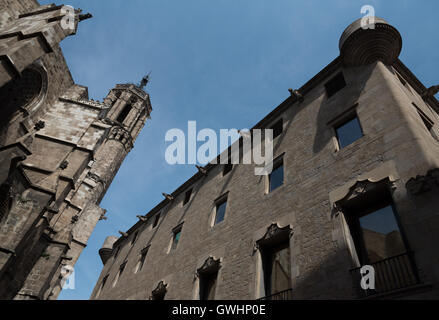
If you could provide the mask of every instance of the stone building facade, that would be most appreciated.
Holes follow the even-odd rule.
[[[103,102],[89,100],[87,88],[74,83],[58,43],[68,36],[75,34],[79,22],[91,16],[76,10],[69,16],[63,6],[49,5],[40,6],[36,0],[0,0],[0,271],[0,299],[56,299],[65,280],[85,246],[97,222],[105,218],[105,211],[99,204],[124,159],[133,147],[134,141],[150,115],[152,109],[149,96],[140,85],[129,84],[115,85]],[[65,17],[73,21],[73,28],[67,28],[62,24]]]
[[[345,299],[368,298],[439,298],[439,259],[436,246],[439,241],[439,104],[434,95],[434,88],[428,90],[398,58],[402,47],[402,38],[396,29],[378,17],[374,29],[362,29],[358,20],[347,28],[340,39],[340,55],[298,90],[290,90],[291,95],[252,129],[272,128],[274,133],[274,171],[268,176],[255,176],[253,165],[238,165],[208,164],[171,194],[164,194],[166,198],[119,237],[108,237],[99,252],[104,266],[90,299]],[[363,275],[375,275],[375,287],[361,288],[360,267],[373,266]]]

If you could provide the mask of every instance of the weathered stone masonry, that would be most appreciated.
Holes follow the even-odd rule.
[[[268,177],[254,176],[254,167],[250,165],[234,165],[231,172],[223,175],[224,165],[209,164],[166,198],[120,237],[109,237],[100,251],[104,267],[90,299],[200,299],[203,279],[216,276],[216,284],[206,296],[218,299],[256,299],[269,295],[264,256],[267,249],[277,243],[287,244],[290,253],[289,268],[291,290],[276,297],[299,299],[328,299],[365,297],[358,289],[359,280],[355,279],[362,257],[351,221],[351,213],[385,197],[392,203],[404,235],[406,254],[375,264],[381,277],[385,269],[394,280],[384,279],[385,283],[401,281],[397,290],[392,289],[385,292],[368,292],[368,297],[407,298],[438,298],[439,262],[436,246],[439,240],[439,209],[438,190],[439,144],[438,140],[439,104],[426,88],[398,58],[403,43],[399,31],[379,18],[375,30],[362,30],[359,20],[347,28],[340,41],[340,56],[298,90],[290,90],[292,95],[253,128],[270,128],[282,118],[282,133],[274,141],[275,158],[282,157],[284,172],[283,185],[272,192],[267,192]],[[344,148],[338,146],[336,127],[355,114],[361,125],[362,137]],[[214,225],[216,207],[225,197],[228,201],[224,221]],[[384,253],[392,251],[399,242],[391,242],[394,233],[382,238],[390,245],[379,249]],[[345,84],[331,83],[342,72]],[[381,239],[371,232],[366,235],[376,241]],[[183,204],[189,189],[190,201]]]
[[[75,11],[75,29],[62,29],[60,22],[63,17],[62,6],[49,5],[41,6],[35,1],[18,1],[0,0],[0,250],[0,299],[56,299],[63,283],[62,274],[76,263],[98,221],[105,218],[105,210],[98,206],[125,157],[133,147],[134,142],[152,111],[149,95],[138,85],[130,84],[118,85],[110,91],[104,102],[89,100],[87,88],[74,83],[59,46],[59,42],[66,37],[75,34],[79,22],[90,16]]]

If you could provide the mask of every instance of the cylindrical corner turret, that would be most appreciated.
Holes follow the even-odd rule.
[[[106,238],[102,247],[99,251],[99,254],[104,265],[105,265],[108,260],[111,256],[112,255],[113,245],[118,239],[118,237],[114,236],[110,236]]]
[[[341,37],[339,45],[341,58],[343,63],[346,67],[351,67],[371,64],[379,60],[387,65],[391,65],[397,60],[402,49],[402,39],[400,34],[397,29],[387,23],[384,19],[376,17],[368,17],[370,24],[364,24],[364,18],[358,19],[345,29]]]

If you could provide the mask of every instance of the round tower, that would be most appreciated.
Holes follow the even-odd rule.
[[[368,17],[369,21],[375,21],[370,24],[365,24],[363,18],[357,20],[347,27],[343,33],[339,42],[340,54],[344,66],[348,67],[352,67],[370,64],[379,60],[388,65],[393,64],[398,58],[402,48],[402,38],[398,30],[386,22],[384,19],[376,17]]]

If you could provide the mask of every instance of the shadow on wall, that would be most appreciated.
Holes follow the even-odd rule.
[[[317,114],[316,133],[313,148],[313,153],[318,153],[324,149],[327,144],[333,137],[333,132],[330,128],[328,122],[336,121],[337,117],[341,116],[343,112],[352,107],[358,102],[360,95],[364,94],[365,92],[366,85],[378,63],[374,63],[369,65],[360,67],[356,67],[342,70],[346,82],[346,86],[330,97],[325,93]],[[326,83],[335,77],[334,77],[326,79]]]

